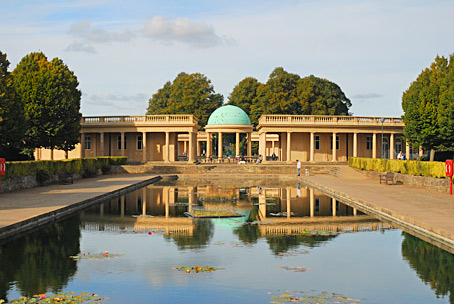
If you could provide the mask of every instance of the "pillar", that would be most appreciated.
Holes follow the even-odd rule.
[[[333,132],[332,137],[332,160],[334,163],[337,159],[336,140],[337,133]]]
[[[336,216],[336,200],[333,196],[333,198],[331,198],[332,202],[332,215],[333,217]]]
[[[372,158],[377,158],[377,146],[376,144],[377,140],[376,140],[377,138],[376,133],[373,133],[372,140]]]
[[[207,144],[206,157],[208,157],[212,156],[212,138],[211,133],[207,133]]]
[[[390,134],[389,149],[390,150],[389,152],[390,157],[388,158],[393,159],[394,159],[394,134],[392,133]]]
[[[259,134],[259,155],[262,155],[263,159],[263,162],[266,162],[265,151],[266,153],[266,132],[262,132],[264,133]]]
[[[310,217],[314,217],[315,202],[314,195],[314,191],[311,187],[309,190],[310,190]]]
[[[291,195],[291,191],[290,187],[288,187],[286,188],[287,202],[287,218],[290,218],[291,216],[291,201],[290,199]]]
[[[142,132],[142,162],[147,162],[147,134],[146,132]]]
[[[355,132],[353,135],[353,157],[357,157],[358,153],[357,154],[358,150],[358,133]]]
[[[223,155],[223,133],[221,132],[217,133],[219,134],[218,147],[218,158],[221,159]]]
[[[235,156],[239,155],[240,153],[240,133],[238,132],[236,132],[236,137],[235,152]]]
[[[81,154],[80,157],[83,158],[85,158],[85,133],[81,133],[81,152],[80,150]]]
[[[195,133],[193,132],[189,132],[189,142],[188,161],[190,162],[194,162],[196,159],[196,154],[195,150],[194,139],[196,139]]]
[[[353,208],[353,215],[356,216],[357,216],[357,209],[355,208]]]
[[[169,132],[165,132],[165,139],[164,156],[164,161],[169,162],[170,142],[170,136]]]
[[[120,146],[121,144],[121,156],[124,156],[125,155],[124,146],[124,140],[125,140],[124,138],[125,132],[121,132],[121,138],[120,142],[121,140]]]
[[[287,132],[287,163],[290,163],[291,161],[291,132]]]
[[[315,141],[315,134],[316,133],[312,132],[310,134],[310,161],[313,162],[314,160]]]
[[[419,158],[420,160],[423,156],[423,150],[422,146],[419,146]]]
[[[200,141],[197,140],[197,137],[196,140],[196,146],[197,144],[196,149],[196,155],[199,156],[201,155],[201,148]]]
[[[104,156],[104,132],[100,132],[100,151],[99,156]]]
[[[251,133],[247,133],[247,157],[251,157],[251,141],[252,133],[250,132]]]
[[[411,159],[410,150],[410,145],[407,141],[406,144],[406,153],[405,155],[407,160],[410,160]]]

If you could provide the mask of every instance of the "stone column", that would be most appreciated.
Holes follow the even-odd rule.
[[[423,150],[422,146],[419,146],[419,158],[421,159],[423,156]]]
[[[250,132],[251,133],[247,133],[247,157],[251,157],[251,141],[252,133]]]
[[[81,134],[81,147],[80,156],[81,158],[85,158],[85,133],[81,133],[80,136]]]
[[[264,133],[259,134],[259,155],[262,155],[263,159],[263,162],[266,162],[266,156],[265,158],[266,148],[266,132],[262,132]]]
[[[238,132],[236,132],[236,137],[235,152],[236,153],[235,156],[240,154],[240,133]]]
[[[314,160],[315,141],[315,134],[316,133],[312,132],[310,134],[310,161],[313,162]]]
[[[357,144],[358,138],[358,133],[355,132],[353,135],[353,157],[357,157],[358,153],[357,154],[358,150],[358,142]]]
[[[169,162],[170,142],[170,136],[169,132],[165,132],[165,139],[164,156],[164,160],[165,162]]]
[[[194,162],[196,159],[195,152],[194,137],[195,139],[194,132],[189,132],[189,148],[188,155],[189,153],[188,162]]]
[[[333,196],[332,201],[332,215],[333,217],[336,216],[336,200]]]
[[[291,161],[291,132],[287,132],[287,163],[291,163],[292,159]]]
[[[356,216],[357,216],[357,209],[355,208],[353,208],[353,215]]]
[[[394,159],[394,134],[392,133],[390,134],[389,149],[390,155],[389,159]]]
[[[125,137],[124,139],[125,135],[125,132],[121,132],[120,135],[121,139],[120,137],[121,152],[121,156],[124,156],[125,154],[124,145]]]
[[[377,149],[376,144],[377,140],[376,140],[377,138],[376,133],[373,133],[372,140],[372,158],[377,158]]]
[[[200,141],[197,140],[197,134],[196,136],[196,156],[200,156],[201,154],[201,150]]]
[[[221,132],[217,133],[219,134],[218,147],[218,158],[221,159],[222,159],[223,151],[223,133]]]
[[[309,188],[310,192],[310,217],[314,217],[314,209],[315,209],[314,207],[315,203],[314,194],[314,190],[311,188]]]
[[[410,157],[410,145],[407,141],[406,144],[406,153],[405,155],[407,160],[408,160],[412,159]]]
[[[104,156],[104,132],[100,132],[100,156]]]
[[[207,133],[207,142],[206,157],[208,157],[212,156],[212,140],[211,133]]]
[[[147,134],[146,132],[142,132],[142,162],[147,162]]]
[[[337,152],[336,147],[337,149],[336,140],[337,133],[333,132],[332,137],[332,160],[334,163],[337,159]]]

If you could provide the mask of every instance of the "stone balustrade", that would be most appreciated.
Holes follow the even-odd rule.
[[[191,115],[136,115],[132,116],[93,116],[83,117],[81,121],[81,126],[92,125],[107,124],[111,125],[120,124],[122,125],[129,124],[133,125],[138,124],[161,124],[159,125],[167,124],[171,124],[180,123],[191,125],[198,123],[198,119]]]
[[[393,117],[370,117],[348,116],[320,115],[263,115],[259,120],[259,125],[290,124],[317,125],[361,125],[380,126],[383,119],[383,124],[387,126],[405,126],[401,118]]]

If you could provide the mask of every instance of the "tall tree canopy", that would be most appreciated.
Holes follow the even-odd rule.
[[[199,73],[187,74],[182,72],[175,78],[173,82],[168,82],[149,99],[149,104],[147,112],[148,115],[175,114],[194,114],[199,120],[199,125],[203,127],[205,126],[209,117],[213,111],[223,104],[223,95],[216,94],[210,80],[204,75]]]
[[[252,124],[257,125],[259,117],[264,114],[314,115],[349,115],[348,111],[351,106],[351,102],[345,95],[338,85],[325,79],[319,78],[312,75],[307,77],[302,78],[296,74],[289,73],[279,66],[271,73],[267,82],[263,85],[253,78],[249,77],[245,78],[235,87],[230,95],[228,104],[235,105],[243,109],[250,116]]]
[[[49,62],[46,57],[42,52],[35,52],[24,57],[13,71],[15,86],[18,94],[25,106],[25,114],[28,124],[28,128],[25,135],[25,142],[30,152],[39,147],[68,151],[74,148],[79,141],[80,121],[81,117],[80,108],[81,91],[77,88],[79,84],[77,78],[71,70],[65,65],[61,59],[55,58]]]
[[[405,124],[404,135],[410,143],[427,149],[450,150],[454,150],[454,55],[450,55],[449,59],[437,56],[429,68],[424,69],[417,78],[403,94],[402,99],[402,107],[404,112],[403,119]]]
[[[12,77],[8,69],[10,63],[9,62],[6,55],[0,51],[0,135],[0,157],[5,158],[8,160],[17,160],[19,157],[19,153],[22,148],[22,143],[26,127],[24,113],[24,107],[20,99],[17,95],[16,95]]]

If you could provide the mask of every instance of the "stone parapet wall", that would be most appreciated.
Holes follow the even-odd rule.
[[[437,178],[427,177],[408,175],[409,174],[394,173],[394,183],[423,188],[444,193],[450,193],[450,183],[449,179],[443,178]],[[366,176],[379,180],[379,176],[386,173],[385,172],[373,171],[362,171]]]

